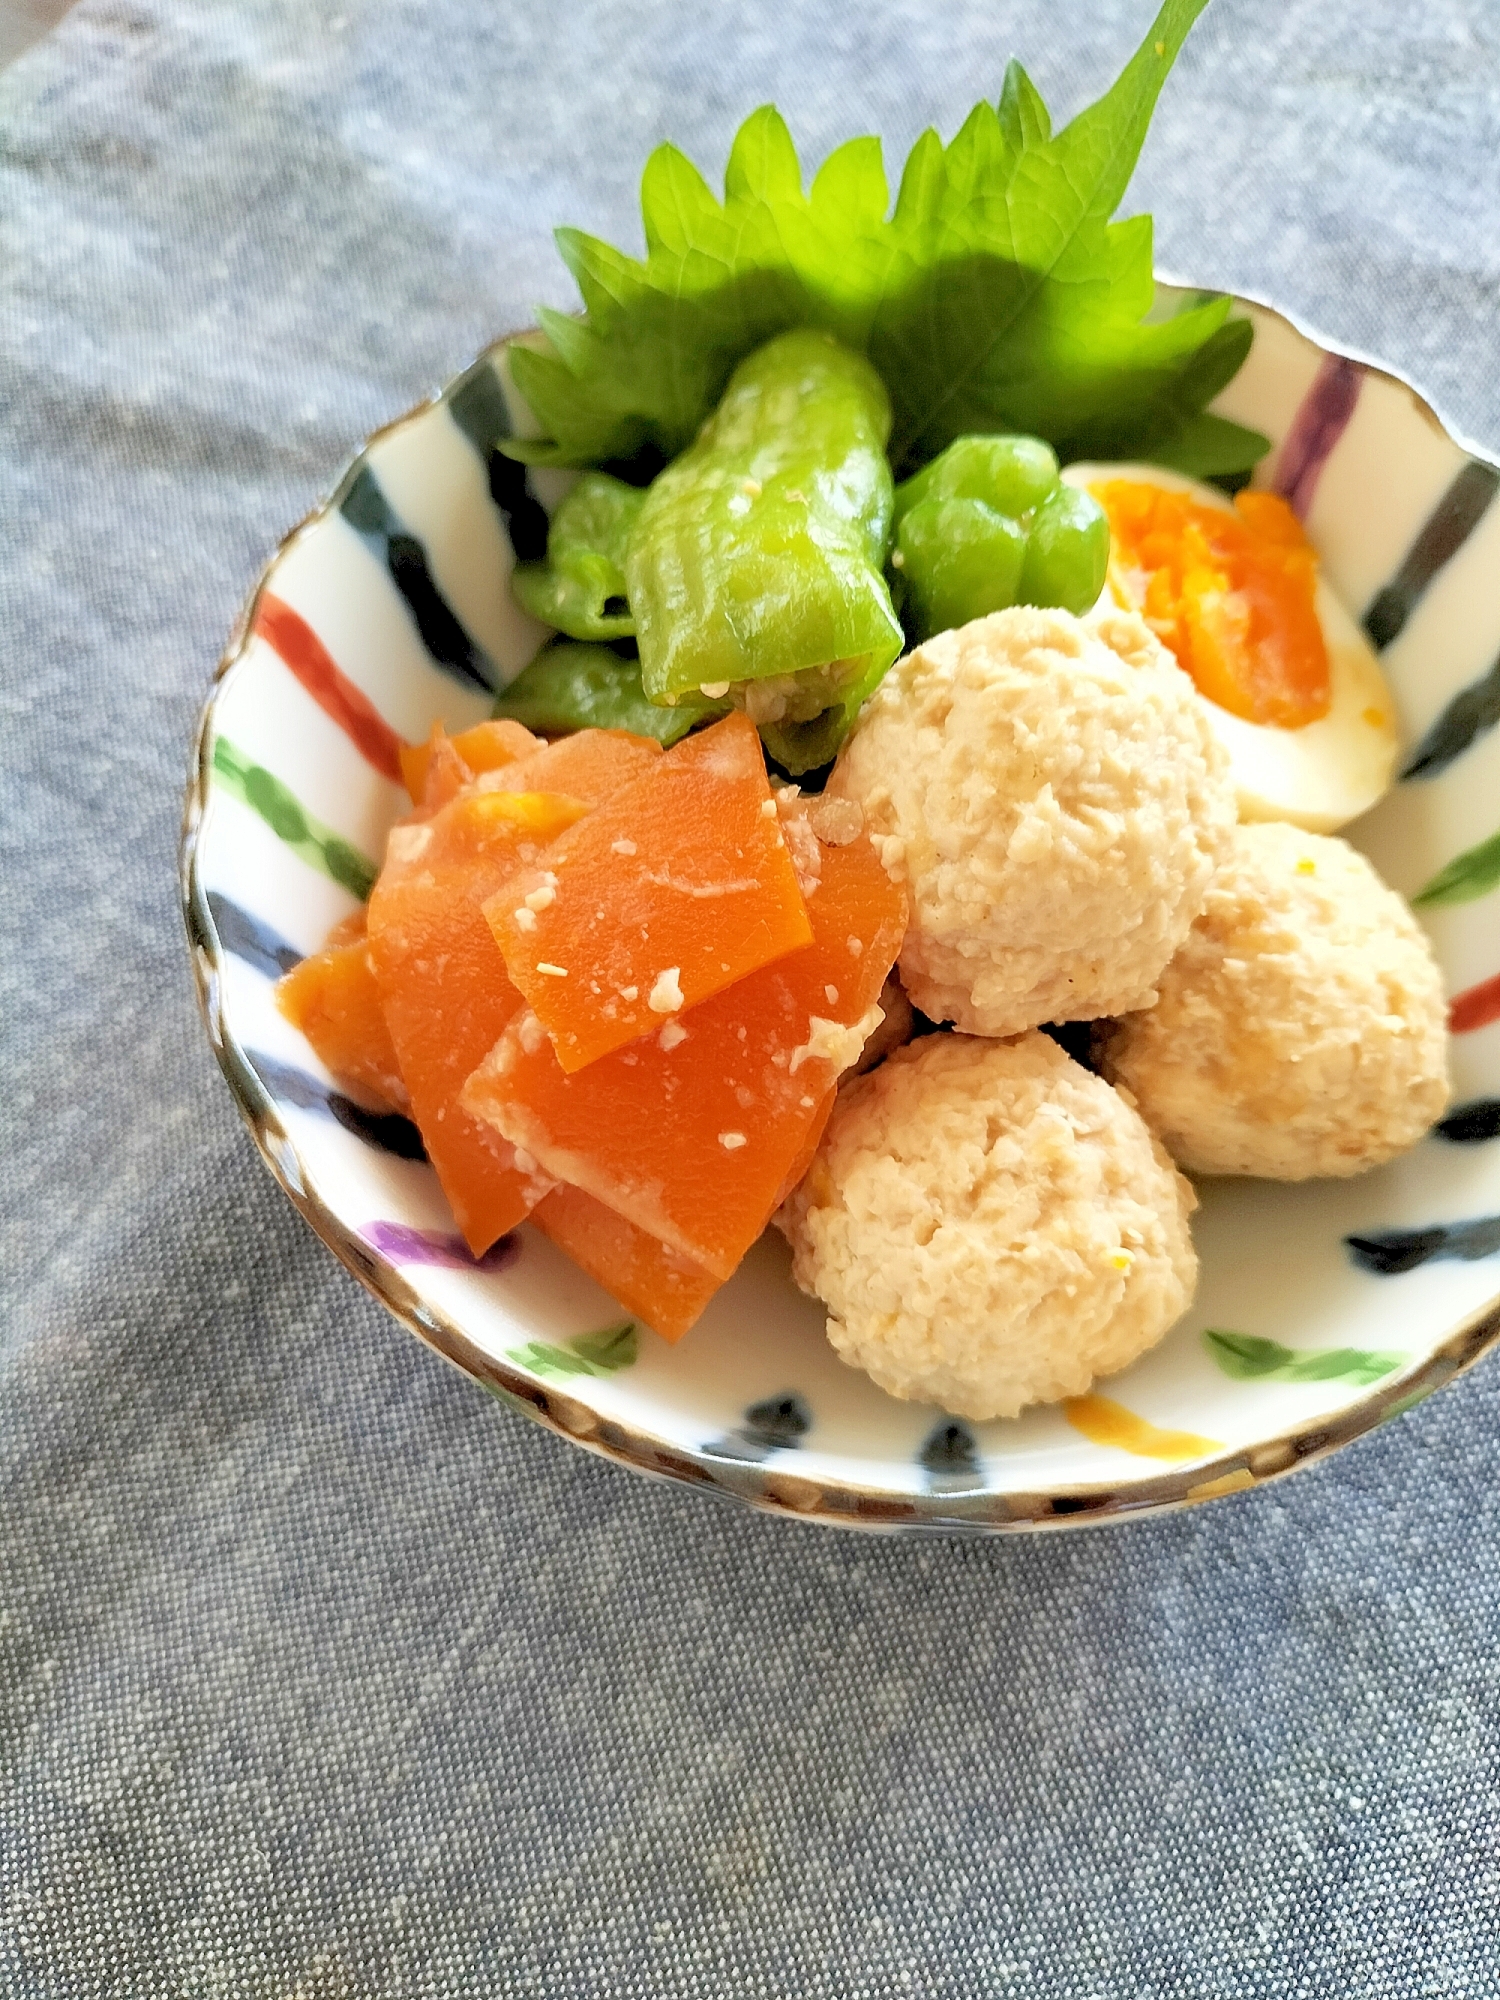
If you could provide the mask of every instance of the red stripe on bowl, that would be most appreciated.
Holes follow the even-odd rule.
[[[314,631],[293,608],[269,592],[263,593],[253,629],[272,647],[312,699],[341,728],[373,768],[396,784],[403,782],[399,754],[402,740],[358,687],[341,670]]]

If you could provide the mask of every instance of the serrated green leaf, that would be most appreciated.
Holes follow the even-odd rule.
[[[1150,462],[1204,480],[1243,472],[1263,455],[1269,443],[1263,435],[1205,411],[1184,420],[1174,432],[1166,434],[1149,449]]]
[[[762,106],[743,123],[730,149],[722,204],[693,165],[671,145],[654,151],[642,176],[643,262],[568,230],[557,241],[582,293],[587,318],[565,332],[551,316],[552,355],[513,350],[514,377],[548,434],[505,447],[530,462],[583,465],[627,457],[645,445],[671,458],[692,440],[738,361],[775,334],[797,325],[816,325],[871,357],[891,392],[895,418],[890,454],[899,472],[927,460],[964,432],[1017,431],[1046,437],[1063,456],[1154,458],[1205,475],[1244,472],[1267,448],[1260,436],[1203,411],[1238,366],[1251,339],[1248,322],[1227,322],[1228,300],[1207,300],[1157,320],[1148,218],[1113,222],[1165,77],[1204,0],[1168,0],[1112,89],[1056,135],[1041,97],[1018,62],[1008,68],[998,107],[977,105],[949,146],[925,132],[908,155],[892,213],[878,139],[854,139],[831,154],[806,193],[791,136],[775,107]]]
[[[873,231],[882,225],[890,202],[880,140],[874,137],[859,137],[846,142],[829,155],[814,177],[808,207],[814,216],[837,212],[851,222]]]
[[[725,173],[726,205],[736,203],[778,205],[799,205],[802,195],[800,166],[788,127],[774,106],[762,106],[743,122],[733,142]]]
[[[1018,60],[1013,58],[1008,64],[998,108],[1001,128],[1013,153],[1018,156],[1029,147],[1045,145],[1052,137],[1050,114],[1039,92]]]
[[[543,307],[538,309],[538,322],[547,334],[558,357],[570,373],[580,374],[593,364],[596,343],[585,326],[575,319],[554,309]]]

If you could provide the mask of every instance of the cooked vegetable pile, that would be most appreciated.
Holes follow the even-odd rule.
[[[347,1088],[410,1113],[474,1253],[528,1216],[629,1309],[670,1340],[684,1333],[774,1216],[792,1241],[796,1280],[826,1303],[833,1344],[890,1390],[982,1418],[1075,1392],[1149,1348],[1187,1308],[1196,1280],[1187,1169],[1281,1176],[1355,1172],[1412,1145],[1447,1097],[1442,988],[1429,946],[1401,903],[1332,832],[1381,795],[1397,751],[1393,707],[1370,648],[1320,576],[1316,551],[1284,500],[1203,483],[1243,483],[1266,441],[1207,410],[1252,340],[1223,298],[1155,317],[1148,219],[1112,223],[1164,76],[1204,0],[1169,0],[1113,89],[1059,134],[1019,65],[948,147],[924,135],[890,208],[877,140],[857,139],[828,158],[808,190],[778,114],[757,111],[734,140],[722,205],[674,148],[654,153],[643,179],[644,262],[561,231],[585,315],[544,314],[545,347],[511,346],[513,374],[545,431],[514,454],[580,474],[552,515],[545,559],[514,571],[514,597],[556,633],[476,729],[405,750],[411,812],[395,827],[367,909],[281,983],[281,1006]],[[1092,1022],[1093,1074],[1043,1030]]]
[[[279,1002],[331,1070],[364,1094],[411,1111],[464,1236],[476,1256],[529,1214],[628,1307],[669,1338],[681,1334],[732,1271],[805,1169],[832,1106],[834,1087],[881,1019],[879,994],[905,934],[906,896],[885,871],[853,808],[771,789],[753,725],[733,714],[666,752],[652,739],[590,728],[546,745],[506,719],[448,738],[440,730],[406,761],[415,809],[393,832],[363,927],[350,927],[281,982]]]

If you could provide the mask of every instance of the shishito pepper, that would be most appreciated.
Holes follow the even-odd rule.
[[[699,437],[651,484],[630,535],[625,560],[626,591],[639,645],[643,689],[654,702],[670,703],[690,694],[731,699],[752,717],[773,757],[795,774],[829,760],[864,700],[899,653],[903,638],[882,573],[891,525],[894,488],[884,450],[891,422],[888,392],[870,364],[818,331],[802,328],[774,338],[741,363]]]
[[[622,657],[607,646],[563,640],[546,645],[497,699],[494,712],[550,737],[589,727],[627,730],[671,746],[703,720],[723,710],[725,703],[711,704],[699,696],[685,697],[673,708],[650,703],[642,688],[639,660]]]
[[[1015,604],[1055,605],[1079,614],[1093,604],[1103,586],[1109,550],[1109,527],[1101,506],[1059,480],[1057,457],[1043,441],[1028,436],[962,436],[896,491],[892,564],[901,579],[904,614],[916,641]]]
[[[512,594],[531,615],[576,639],[598,641],[629,637],[636,627],[626,600],[625,551],[645,496],[643,491],[599,471],[584,473],[554,511],[549,528],[545,563],[518,565],[511,577]]]

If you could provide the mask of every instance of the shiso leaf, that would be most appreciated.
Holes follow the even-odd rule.
[[[575,229],[559,230],[556,241],[584,299],[585,317],[542,316],[552,352],[512,348],[514,378],[548,433],[543,439],[507,441],[506,451],[533,462],[578,466],[629,460],[645,448],[671,458],[692,440],[738,361],[780,330],[816,324],[870,357],[888,384],[896,414],[890,453],[898,474],[925,462],[964,432],[1016,431],[1046,437],[1062,457],[1151,459],[1203,477],[1244,473],[1267,448],[1265,438],[1204,410],[1245,358],[1252,332],[1224,297],[1199,299],[1171,317],[1156,318],[1150,218],[1110,221],[1132,174],[1162,84],[1205,0],[1168,0],[1111,90],[1054,136],[1046,104],[1019,63],[1010,63],[998,106],[978,105],[948,147],[930,130],[911,149],[892,211],[879,140],[857,137],[830,154],[806,191],[791,134],[774,106],[753,111],[732,142],[721,204],[695,166],[671,144],[653,151],[642,178],[643,262]]]

